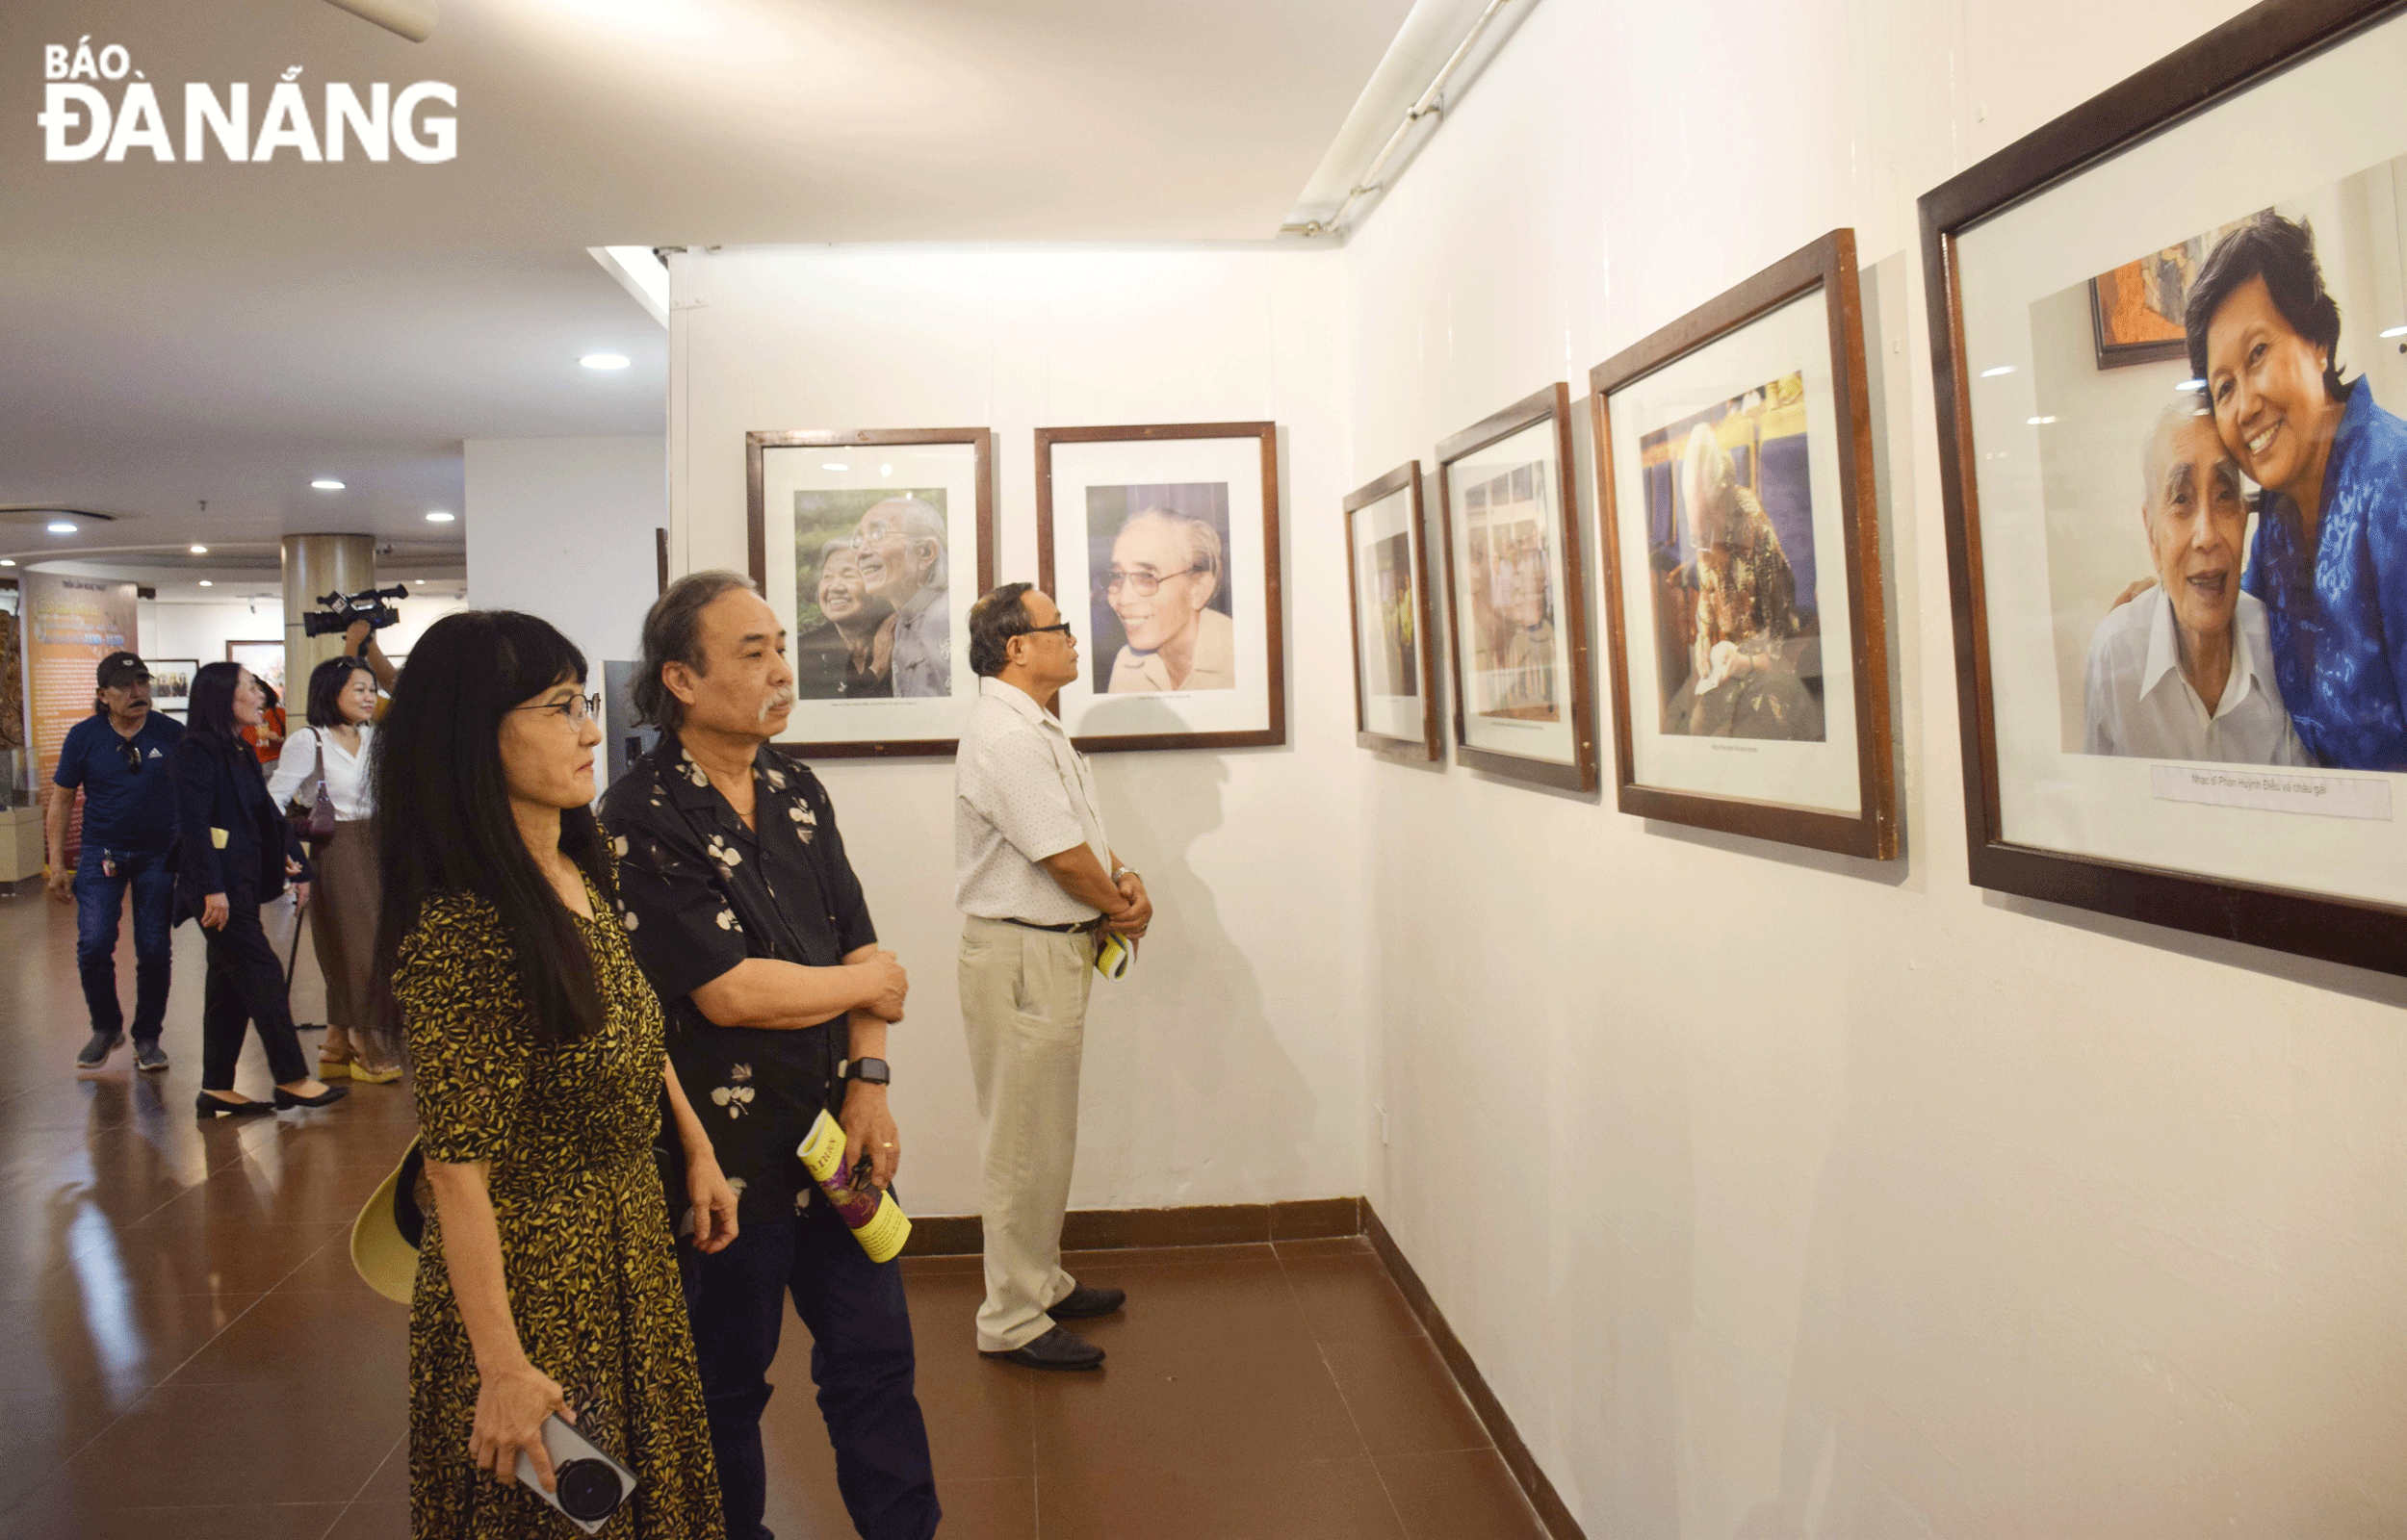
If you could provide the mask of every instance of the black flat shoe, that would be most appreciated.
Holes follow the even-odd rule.
[[[198,1093],[195,1106],[198,1116],[205,1118],[222,1116],[239,1116],[268,1114],[275,1110],[274,1104],[258,1100],[226,1101],[204,1091]]]
[[[983,1356],[1014,1362],[1034,1369],[1053,1371],[1081,1371],[1099,1369],[1106,1357],[1103,1349],[1056,1325],[1019,1348],[1001,1352],[983,1352]]]
[[[1126,1291],[1116,1288],[1092,1288],[1081,1284],[1074,1286],[1072,1294],[1048,1308],[1047,1315],[1057,1321],[1096,1318],[1112,1314],[1121,1310],[1126,1303]]]
[[[329,1106],[347,1097],[349,1093],[348,1086],[328,1086],[317,1096],[303,1096],[280,1088],[275,1089],[273,1105],[276,1110],[298,1108],[320,1108]]]

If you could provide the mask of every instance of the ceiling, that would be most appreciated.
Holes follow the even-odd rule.
[[[666,335],[586,247],[883,241],[1269,239],[1294,204],[1411,8],[1408,0],[445,0],[431,39],[416,45],[317,0],[11,0],[0,13],[0,505],[65,505],[118,515],[64,540],[0,513],[0,557],[175,551],[194,541],[263,558],[287,531],[368,531],[410,556],[457,564],[465,524],[427,525],[428,509],[461,512],[464,438],[660,433],[665,417]],[[288,151],[267,165],[42,162],[42,45],[92,45],[121,44],[159,94],[180,149],[182,82],[251,82],[255,118],[275,80],[294,65],[314,113],[326,83],[445,81],[458,90],[458,155],[449,164],[301,164]],[[627,354],[633,367],[606,375],[577,366],[597,349]]]

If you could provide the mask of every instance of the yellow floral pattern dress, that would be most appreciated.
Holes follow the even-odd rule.
[[[500,913],[482,899],[449,893],[430,900],[401,947],[394,981],[412,1061],[422,1142],[429,1162],[486,1163],[511,1309],[528,1358],[561,1385],[582,1434],[635,1472],[637,1490],[600,1532],[626,1540],[719,1540],[723,1533],[717,1480],[660,1175],[651,1152],[662,1091],[663,1025],[658,1003],[607,903],[592,899],[601,922],[580,921],[605,1003],[605,1028],[575,1043],[545,1048],[531,1037]],[[429,1212],[412,1300],[410,1461],[413,1534],[421,1540],[488,1540],[530,1535],[574,1540],[580,1531],[532,1493],[476,1472],[468,1450],[479,1380],[470,1343],[450,1281],[439,1218]]]

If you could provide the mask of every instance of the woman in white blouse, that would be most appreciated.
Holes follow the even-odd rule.
[[[322,782],[336,812],[335,835],[313,852],[319,873],[311,925],[315,953],[325,981],[328,1027],[318,1064],[321,1076],[381,1083],[399,1078],[399,1068],[390,1050],[379,1051],[371,1033],[370,972],[380,910],[369,753],[377,700],[375,677],[360,657],[345,655],[324,661],[311,673],[307,698],[308,727],[290,734],[269,785],[276,807],[313,806]]]

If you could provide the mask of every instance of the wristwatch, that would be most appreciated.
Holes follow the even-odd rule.
[[[847,1061],[840,1067],[839,1080],[856,1080],[866,1083],[883,1086],[891,1084],[891,1071],[888,1063],[880,1058],[865,1058]]]
[[[1125,865],[1121,865],[1115,869],[1112,875],[1112,881],[1116,885],[1124,878],[1140,875],[1135,869]]]

